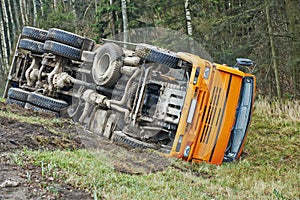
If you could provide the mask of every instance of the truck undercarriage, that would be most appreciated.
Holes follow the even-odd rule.
[[[52,113],[56,115],[69,117],[82,124],[89,130],[96,134],[106,137],[116,142],[136,148],[152,148],[160,150],[170,155],[183,158],[187,160],[197,160],[220,164],[223,160],[228,161],[236,160],[240,155],[243,147],[248,126],[250,122],[252,103],[254,96],[254,77],[240,72],[227,70],[189,54],[176,53],[145,44],[136,44],[134,50],[123,48],[116,43],[108,42],[101,45],[96,44],[93,40],[58,29],[52,28],[47,31],[31,27],[24,27],[17,46],[10,70],[4,94],[7,98],[7,102],[38,111]],[[218,100],[210,101],[215,97],[211,95],[217,89],[213,87],[217,79],[212,76],[222,70],[236,78],[236,84],[240,84],[232,102],[235,102],[230,128],[223,142],[226,146],[222,151],[221,159],[217,162],[192,157],[201,151],[190,153],[190,151],[201,148],[197,143],[201,141],[200,126],[221,116],[217,109],[204,119],[205,113],[213,109],[213,102],[219,106]],[[193,141],[186,139],[191,126],[195,126]],[[230,93],[221,91],[224,84],[223,78],[220,82],[220,91],[216,92],[219,97]],[[252,66],[252,62],[244,59],[243,63],[249,61],[245,66]],[[199,114],[198,120],[194,119],[195,112]],[[209,128],[207,124],[206,132],[208,141]],[[198,63],[205,62],[203,70]],[[207,89],[207,93],[199,93]],[[237,136],[237,131],[242,132]]]

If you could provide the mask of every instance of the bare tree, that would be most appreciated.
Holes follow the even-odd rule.
[[[98,8],[98,2],[99,1],[95,0],[95,14],[97,12]]]
[[[36,0],[33,0],[33,26],[37,26],[37,16],[38,18],[37,13],[37,5]]]
[[[2,8],[2,12],[4,21],[3,25],[4,24],[6,32],[5,35],[7,36],[3,37],[7,39],[3,41],[6,43],[7,53],[8,51],[8,57],[10,56],[10,52],[12,51],[11,43],[9,43],[13,40],[11,40],[11,36],[8,17],[7,11],[7,7],[8,7],[6,4],[5,0],[2,0],[2,4],[1,2]]]
[[[72,5],[72,12],[74,16],[74,20],[73,21],[75,25],[76,23],[77,17],[75,4],[75,0],[73,0],[71,1]],[[75,32],[78,33],[78,29],[76,25],[75,28]],[[86,13],[85,12],[83,19],[85,19],[85,17]]]
[[[57,0],[53,0],[53,6],[54,10],[57,10]]]
[[[128,42],[128,24],[127,11],[126,4],[126,0],[121,0],[122,13],[123,23],[123,30],[124,36],[123,40],[124,42]],[[126,46],[125,47],[126,49]]]
[[[19,10],[17,5],[16,0],[12,0],[14,13],[15,13],[14,16],[14,18],[13,18],[15,21],[16,30],[19,32],[21,28],[20,22],[19,19]]]
[[[270,7],[267,1],[265,8],[267,23],[269,37],[271,52],[272,56],[273,68],[275,77],[276,85],[277,96],[278,98],[282,98],[281,87],[279,76],[278,63],[275,47],[274,40],[274,35],[273,28],[271,24],[270,13]]]
[[[10,19],[10,23],[12,28],[12,32],[15,33],[16,31],[15,21],[14,20],[12,10],[11,1],[9,0],[6,2],[8,3],[7,8],[8,6],[8,11],[11,21]]]
[[[116,19],[116,14],[114,10],[112,10],[111,13],[111,27],[113,38],[116,34],[116,25],[115,27]],[[110,0],[110,6],[113,6],[114,4],[114,0]]]
[[[293,90],[294,96],[300,98],[300,66],[299,68],[300,62],[300,53],[299,55],[300,49],[300,13],[299,9],[300,5],[298,0],[298,2],[294,0],[285,0],[286,9],[287,23],[288,30],[290,41],[290,67],[292,72],[293,82]]]
[[[27,23],[27,19],[26,12],[25,8],[26,10],[25,6],[26,8],[26,2],[23,2],[26,0],[20,0],[19,2],[20,8],[20,12],[22,21],[22,25],[28,24]]]
[[[40,5],[41,15],[43,18],[44,14],[44,4],[42,0],[39,0]]]
[[[191,14],[189,6],[189,0],[185,0],[185,15],[186,19],[187,33],[190,37],[191,36],[193,35],[193,31],[191,18]]]
[[[0,11],[1,16],[0,21],[0,29],[1,35],[0,39],[1,43],[2,58],[1,71],[3,75],[5,71],[9,64],[8,61],[8,50],[7,46],[6,41],[5,26],[3,20],[2,21],[3,17],[3,13],[1,12]],[[1,5],[2,7],[2,3],[1,1]]]

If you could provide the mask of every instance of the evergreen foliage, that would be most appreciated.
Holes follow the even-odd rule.
[[[270,96],[278,96],[281,92],[283,97],[300,98],[300,50],[299,46],[300,34],[300,0],[270,0],[265,2],[240,0],[223,0],[219,1],[213,0],[168,0],[164,1],[156,0],[127,0],[127,14],[129,30],[144,27],[160,27],[174,30],[187,35],[187,20],[185,10],[185,3],[188,2],[193,32],[191,37],[203,46],[205,50],[209,52],[215,62],[235,65],[235,57],[247,57],[259,64],[255,72],[258,82],[258,93]],[[2,43],[0,62],[0,73],[4,78],[8,68],[6,60],[10,60],[19,34],[23,26],[27,25],[31,26],[35,24],[40,28],[48,29],[53,27],[73,32],[94,39],[99,43],[102,38],[111,38],[115,35],[123,32],[123,26],[121,0],[92,0],[88,1],[80,0],[10,0],[1,0],[0,25],[0,38]],[[269,14],[270,27],[268,31],[267,14]],[[269,12],[265,12],[267,7]]]

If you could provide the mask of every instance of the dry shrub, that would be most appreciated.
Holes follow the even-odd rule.
[[[276,116],[277,117],[285,118],[293,122],[300,122],[300,101],[298,100],[285,100],[271,99],[271,100],[261,96],[256,99],[255,104],[255,113],[256,113],[263,116],[272,117]]]

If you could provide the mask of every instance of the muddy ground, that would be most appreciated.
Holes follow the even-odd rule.
[[[73,150],[83,148],[89,149],[91,153],[98,149],[109,157],[113,168],[120,173],[142,174],[164,170],[168,166],[170,165],[171,161],[156,153],[145,150],[128,149],[117,145],[101,137],[87,131],[75,124],[70,120],[64,120],[64,122],[52,127],[34,123],[21,122],[15,119],[7,117],[6,113],[12,112],[24,116],[40,116],[51,119],[56,116],[35,112],[15,106],[0,103],[0,111],[5,114],[0,117],[0,200],[14,199],[94,199],[88,191],[73,187],[61,180],[50,177],[46,178],[42,176],[41,167],[30,164],[24,165],[17,165],[15,160],[11,156],[12,153],[26,149],[35,150],[48,150],[52,151],[57,149],[64,150],[64,149]]]

